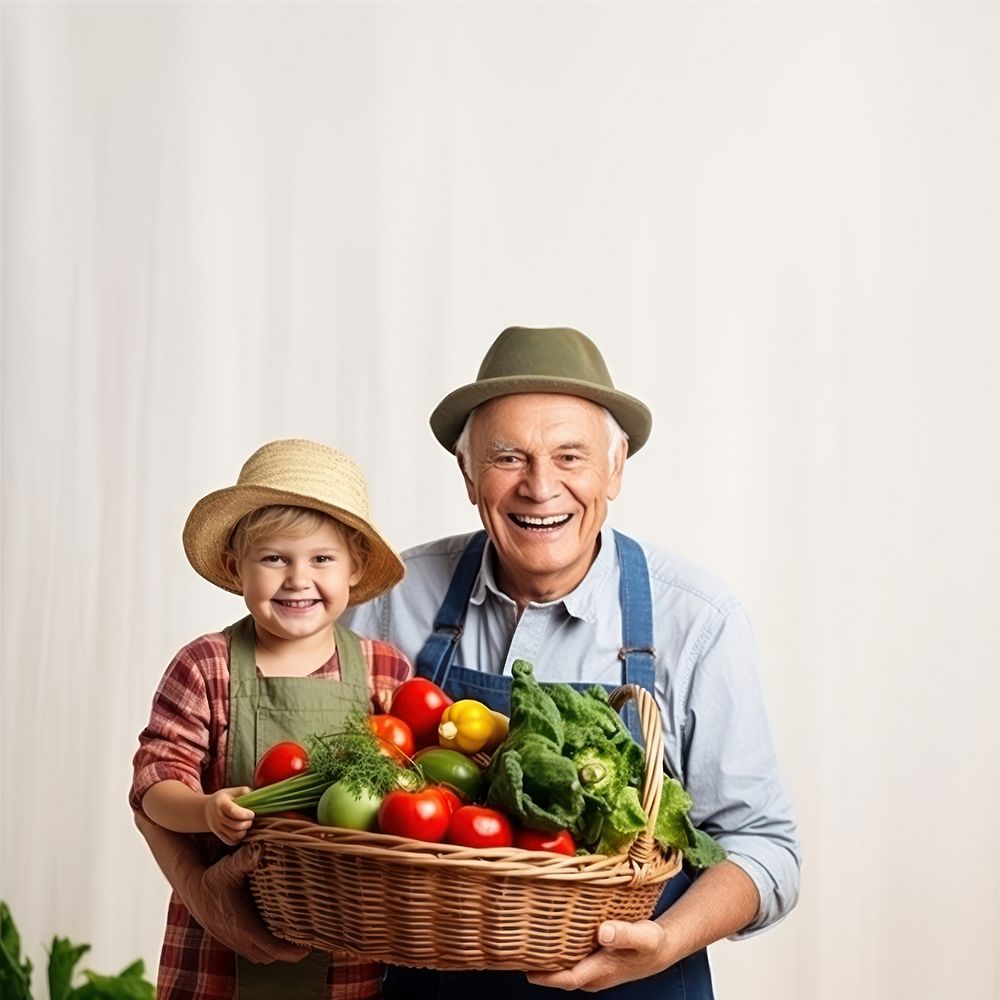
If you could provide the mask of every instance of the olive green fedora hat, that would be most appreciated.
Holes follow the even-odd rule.
[[[476,407],[499,396],[523,393],[557,393],[577,396],[592,401],[610,411],[629,438],[629,455],[635,454],[648,439],[652,422],[651,412],[641,401],[616,389],[600,350],[587,336],[572,328],[543,328],[509,327],[502,332],[487,352],[475,381],[452,392],[441,401],[430,417],[431,429],[440,443],[452,453],[470,412]]]

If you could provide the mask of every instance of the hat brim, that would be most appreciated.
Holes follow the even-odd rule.
[[[357,529],[368,539],[371,551],[361,580],[351,591],[348,606],[364,603],[388,591],[404,577],[405,567],[396,552],[373,526],[349,511],[294,492],[256,486],[237,486],[216,491],[199,500],[188,516],[183,532],[184,550],[192,566],[200,575],[214,584],[234,594],[243,594],[239,583],[226,568],[224,557],[232,531],[241,518],[263,507],[275,505],[287,505],[307,508],[324,513],[345,524]]]
[[[589,400],[608,409],[629,437],[628,456],[633,455],[647,442],[652,427],[652,414],[645,404],[628,394],[581,380],[543,376],[509,376],[477,381],[453,391],[440,402],[430,417],[431,428],[437,439],[446,449],[454,453],[456,443],[464,427],[469,414],[474,408],[492,399],[507,395],[530,393],[552,393],[572,395]]]

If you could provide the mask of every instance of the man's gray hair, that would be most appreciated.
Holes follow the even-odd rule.
[[[595,403],[604,415],[609,444],[608,453],[609,468],[613,468],[619,448],[625,445],[627,454],[628,435],[623,429],[608,409]],[[478,407],[469,412],[461,433],[455,443],[455,452],[464,470],[468,471],[469,448],[473,419],[477,411]]]

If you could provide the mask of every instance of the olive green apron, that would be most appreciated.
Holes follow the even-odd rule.
[[[300,740],[308,734],[339,730],[352,710],[368,711],[371,707],[366,665],[356,635],[339,624],[334,624],[336,646],[339,656],[341,681],[318,677],[259,677],[256,670],[254,621],[251,615],[225,630],[229,643],[229,721],[226,782],[228,786],[250,785],[257,760],[272,744],[284,740]],[[325,996],[330,953],[314,951],[299,963],[254,964],[237,956],[237,997],[241,1000],[318,1000]]]

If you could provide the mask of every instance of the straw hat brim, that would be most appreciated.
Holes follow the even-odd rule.
[[[652,414],[646,405],[634,397],[620,391],[578,379],[543,376],[520,375],[482,379],[453,391],[441,401],[430,417],[431,428],[437,440],[452,453],[470,412],[476,407],[492,399],[507,395],[527,393],[554,393],[571,395],[586,399],[608,409],[629,437],[628,456],[633,455],[647,442],[652,427]]]
[[[362,579],[351,591],[349,606],[363,603],[388,591],[404,577],[405,567],[397,553],[371,524],[350,511],[295,492],[254,485],[238,485],[216,491],[199,500],[189,515],[183,531],[184,550],[194,569],[205,579],[234,594],[243,594],[239,584],[227,570],[223,557],[233,530],[241,518],[260,508],[273,505],[289,505],[307,508],[325,513],[337,520],[357,529],[368,539],[371,550]]]

